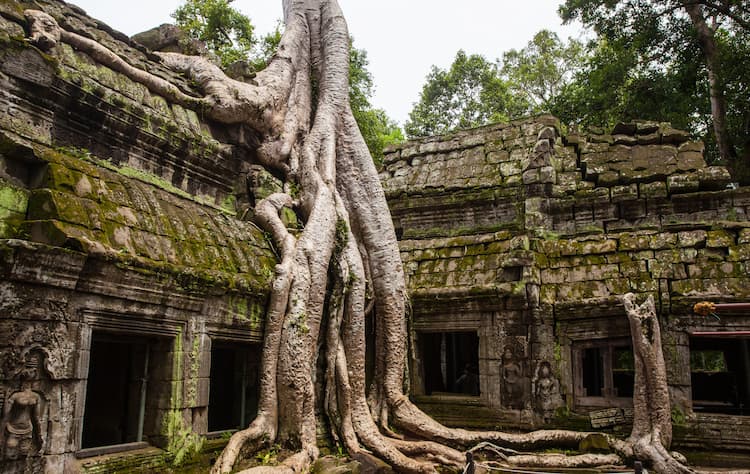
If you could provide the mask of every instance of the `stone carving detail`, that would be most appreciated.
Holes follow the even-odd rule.
[[[4,458],[10,460],[41,455],[44,450],[44,441],[46,437],[47,401],[41,389],[43,379],[49,376],[45,371],[45,354],[37,347],[33,347],[24,352],[24,362],[23,367],[19,369],[15,377],[18,389],[14,391],[6,391],[7,395],[3,405],[0,439]]]
[[[17,322],[9,326],[8,339],[15,341],[16,345],[6,349],[0,360],[0,379],[10,380],[18,376],[18,367],[25,366],[28,354],[32,352],[40,354],[40,371],[47,376],[49,381],[58,381],[70,378],[72,371],[71,362],[76,347],[71,337],[69,326],[65,324],[37,325],[24,325]]]
[[[527,386],[528,378],[524,376],[522,367],[511,346],[505,346],[502,358],[502,364],[500,368],[501,382],[501,399],[503,407],[513,409],[524,409],[527,398]]]
[[[555,153],[554,145],[557,135],[557,131],[552,127],[546,127],[540,131],[536,143],[529,159],[529,163],[523,174],[523,183],[526,185],[551,185],[555,183],[556,179],[555,169],[552,165],[551,158]]]
[[[534,398],[536,411],[541,414],[545,423],[550,422],[554,416],[556,409],[562,404],[562,400],[560,396],[559,383],[552,373],[551,364],[546,361],[542,361],[537,368],[534,379]]]

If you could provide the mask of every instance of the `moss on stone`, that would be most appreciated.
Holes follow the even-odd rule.
[[[213,288],[224,288],[261,295],[269,290],[276,260],[270,245],[263,233],[251,224],[237,221],[217,208],[182,192],[155,176],[98,159],[83,149],[38,150],[38,156],[48,161],[40,189],[34,190],[29,201],[28,220],[21,226],[39,242],[113,258],[130,271],[153,270],[164,282],[189,292],[203,293]],[[25,208],[18,218],[19,225],[26,218]],[[19,207],[16,197],[4,200],[13,202],[12,207]],[[8,233],[4,222],[0,231]]]
[[[1,179],[0,180],[0,238],[18,238],[23,236],[23,223],[27,211],[29,196],[29,191],[15,186]]]
[[[182,367],[183,361],[182,357],[183,351],[183,335],[181,331],[174,337],[172,364],[172,382],[170,402],[170,408],[166,413],[162,421],[162,428],[161,433],[167,440],[166,450],[170,455],[175,466],[179,466],[190,462],[192,458],[200,453],[204,442],[204,438],[194,433],[190,426],[186,427],[183,416],[182,403],[183,392],[182,385],[183,374]]]
[[[24,189],[18,188],[0,179],[0,238],[18,238],[23,236],[23,227],[22,225],[26,215],[26,209],[28,205],[28,192]]]
[[[0,208],[13,212],[20,213],[25,213],[28,202],[28,191],[15,186],[5,181],[0,179]]]
[[[14,0],[0,0],[0,14],[5,17],[9,17],[17,21],[24,21],[23,8],[19,2]]]

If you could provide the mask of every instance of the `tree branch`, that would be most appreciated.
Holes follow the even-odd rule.
[[[732,9],[726,2],[722,4],[708,0],[683,0],[682,3],[685,7],[697,5],[701,5],[707,8],[723,15],[735,22],[738,26],[750,32],[750,21],[734,11]],[[750,13],[749,11],[744,13]]]

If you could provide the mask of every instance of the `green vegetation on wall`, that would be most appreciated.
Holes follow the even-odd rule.
[[[1,179],[0,180],[0,238],[16,238],[20,237],[22,233],[21,224],[25,219],[28,203],[29,194],[27,190],[19,188]]]

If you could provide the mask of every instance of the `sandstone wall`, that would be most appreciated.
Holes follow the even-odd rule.
[[[699,301],[733,302],[750,300],[750,188],[735,188],[725,167],[706,165],[703,144],[666,124],[643,122],[618,125],[609,135],[598,129],[585,133],[563,133],[555,117],[545,116],[410,142],[387,152],[381,174],[398,229],[413,307],[413,387],[418,395],[424,383],[419,345],[421,333],[475,331],[479,334],[481,401],[501,414],[488,423],[527,426],[540,424],[540,401],[534,398],[540,367],[549,362],[559,383],[561,399],[553,424],[590,428],[589,419],[575,416],[610,407],[628,407],[628,399],[577,396],[578,348],[596,346],[596,341],[628,341],[629,327],[618,297],[628,292],[654,297],[660,312],[673,399],[678,411],[694,421],[691,402],[690,336],[696,332],[749,330],[750,324],[739,314],[705,318],[692,314],[692,305]],[[504,399],[503,355],[510,346],[514,363],[521,367],[528,404],[514,411]],[[448,409],[436,408],[436,399],[419,395],[418,400],[444,421],[459,423]],[[480,417],[471,400],[447,399],[441,405],[454,403],[453,413]],[[736,423],[725,436],[736,440]]]
[[[40,401],[39,439],[15,451],[6,446],[7,437],[0,436],[0,472],[102,472],[118,468],[125,458],[110,457],[76,460],[81,453],[93,341],[122,339],[143,345],[150,356],[143,421],[143,443],[132,448],[152,446],[140,455],[130,456],[126,464],[132,468],[167,465],[200,444],[197,435],[207,434],[212,350],[216,346],[259,350],[270,283],[277,258],[263,233],[244,218],[250,205],[245,177],[255,160],[252,146],[229,146],[228,135],[245,133],[243,143],[254,143],[251,132],[215,126],[193,112],[171,103],[63,43],[47,54],[26,42],[22,2],[4,0],[0,2],[0,413],[28,384]],[[34,4],[54,16],[64,28],[101,42],[135,66],[167,78],[188,94],[198,95],[189,82],[162,67],[149,51],[74,7],[57,1],[42,0]],[[0,422],[4,434],[15,421],[5,416]]]
[[[627,338],[627,324],[618,297],[628,291],[655,296],[661,314],[673,397],[683,424],[677,436],[685,446],[697,447],[709,437],[725,440],[735,450],[749,449],[745,418],[722,424],[722,417],[692,413],[689,346],[694,331],[750,331],[742,314],[723,314],[720,319],[694,316],[690,309],[697,300],[748,301],[750,189],[731,187],[727,170],[704,163],[703,146],[666,124],[640,123],[621,124],[610,133],[563,133],[555,117],[543,116],[403,144],[387,153],[381,175],[399,235],[412,304],[412,388],[419,403],[445,421],[466,426],[532,427],[541,425],[592,428],[586,412],[615,407],[614,420],[627,420],[626,402],[587,400],[576,395],[576,348],[592,341]],[[0,0],[0,347],[0,399],[4,404],[23,388],[22,377],[33,377],[33,389],[43,401],[44,443],[25,460],[15,459],[0,445],[0,466],[5,472],[23,468],[51,472],[113,469],[105,457],[79,461],[93,336],[102,334],[150,340],[154,358],[145,426],[147,453],[129,456],[127,466],[165,465],[207,433],[212,347],[223,344],[257,346],[276,257],[262,232],[245,220],[253,199],[274,191],[280,183],[254,168],[256,138],[248,129],[212,125],[62,43],[49,55],[26,43],[22,2]],[[473,331],[479,337],[479,398],[426,395],[420,341],[424,334]],[[72,6],[52,0],[36,0],[35,5],[53,15],[67,29],[101,42],[131,63],[171,80],[186,94],[200,94],[189,82],[162,67],[146,49]],[[544,364],[551,366],[558,393],[540,398]]]

